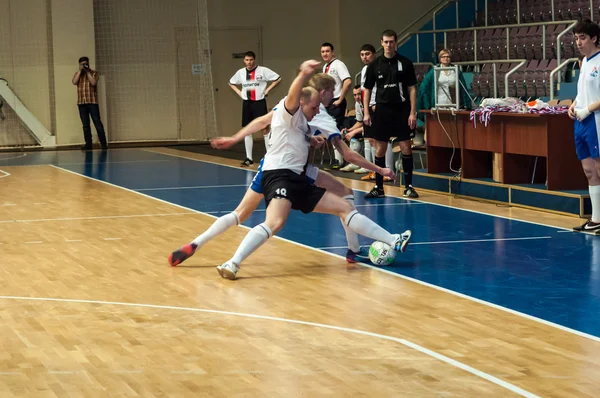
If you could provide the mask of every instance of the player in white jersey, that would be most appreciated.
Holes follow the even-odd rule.
[[[169,255],[169,265],[176,266],[191,256],[206,243],[230,228],[244,222],[256,209],[263,199],[262,180],[262,172],[263,158],[259,165],[258,171],[241,202],[234,211],[221,217],[214,222],[209,229],[197,237],[190,243],[183,246]],[[341,139],[341,135],[333,118],[326,113],[323,104],[330,103],[333,95],[334,82],[331,77],[323,73],[318,73],[309,80],[309,85],[319,92],[321,99],[320,112],[308,123],[316,136],[327,138],[348,160],[355,161],[368,168],[382,173],[389,176],[394,174],[388,169],[382,170],[348,148]],[[344,185],[330,174],[312,165],[307,165],[306,176],[309,181],[343,198],[353,205],[354,201],[354,195],[352,190]],[[270,111],[267,115],[254,120],[232,137],[223,137],[212,139],[212,146],[218,149],[224,149],[229,148],[248,136],[268,127],[271,123],[274,111]],[[347,228],[343,220],[341,220],[346,232],[348,247],[346,254],[346,262],[368,261],[368,251],[360,247],[357,234]]]
[[[345,97],[349,90],[352,80],[349,72],[345,64],[335,56],[333,44],[326,42],[322,44],[320,51],[324,63],[322,72],[328,74],[334,78],[335,82],[334,97],[331,104],[326,104],[326,108],[329,114],[335,119],[339,129],[341,129],[345,116],[345,112],[347,107],[347,103]]]
[[[309,60],[300,65],[300,72],[291,85],[283,105],[276,109],[272,117],[270,146],[264,159],[262,183],[266,205],[266,218],[264,222],[251,229],[242,242],[231,259],[217,268],[220,275],[227,279],[235,279],[241,262],[262,245],[283,227],[292,209],[301,211],[305,213],[316,212],[335,215],[344,219],[347,227],[357,233],[378,241],[386,242],[400,252],[404,252],[411,236],[409,229],[402,234],[392,235],[365,216],[360,214],[345,200],[310,183],[304,174],[309,152],[309,139],[312,134],[308,123],[320,110],[320,97],[318,91],[311,87],[302,86],[319,65],[319,61]]]
[[[257,66],[255,62],[255,52],[249,51],[245,54],[244,61],[245,67],[238,70],[231,78],[229,82],[230,87],[243,99],[242,110],[242,128],[256,118],[264,115],[268,112],[265,98],[268,94],[281,80],[280,76],[268,68],[261,66]],[[253,138],[250,136],[245,139],[246,158],[242,163],[243,167],[253,164]],[[241,90],[236,86],[241,84]],[[267,87],[269,81],[271,84]]]
[[[600,131],[600,31],[599,25],[588,20],[584,20],[577,23],[573,30],[579,51],[586,57],[582,60],[578,86],[578,95],[569,109],[569,116],[574,120],[574,136],[577,155],[581,161],[583,169],[588,179],[592,213],[591,218],[582,225],[572,228],[576,231],[593,232],[600,235],[600,155],[599,151]]]
[[[374,61],[376,56],[376,52],[375,47],[371,44],[364,44],[360,50],[360,58],[364,66],[361,71],[361,78],[360,82],[361,90],[361,103],[364,95],[364,84],[366,77],[366,72],[368,65]],[[365,158],[371,162],[374,162],[375,158],[375,141],[372,135],[372,130],[371,126],[367,126],[363,124],[363,131],[365,150]],[[369,105],[371,114],[375,112],[375,94],[372,95]],[[362,180],[375,180],[375,173],[371,172],[366,176],[360,179]],[[368,170],[361,168],[354,172],[360,174],[368,173]],[[387,168],[391,168],[390,163],[386,163]],[[376,87],[373,88],[374,92],[376,92]],[[392,156],[392,164],[393,162],[393,154]]]

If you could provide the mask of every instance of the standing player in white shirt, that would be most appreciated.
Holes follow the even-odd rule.
[[[232,77],[229,82],[230,87],[243,99],[242,110],[242,128],[256,118],[264,115],[268,112],[265,98],[268,94],[281,80],[280,76],[268,68],[261,66],[256,66],[255,61],[256,57],[254,52],[249,51],[245,54],[244,61],[245,67],[237,71]],[[245,166],[253,165],[253,136],[248,136],[245,140],[246,158],[241,164]],[[268,146],[268,143],[265,136],[265,145]],[[241,91],[236,85],[241,85]],[[271,83],[267,88],[267,82]]]
[[[232,258],[217,268],[222,278],[235,279],[241,262],[262,245],[283,227],[292,209],[299,210],[305,213],[316,212],[335,215],[344,219],[347,227],[357,233],[378,241],[387,243],[399,251],[404,252],[412,233],[408,230],[401,234],[392,235],[365,216],[360,214],[345,200],[310,183],[304,174],[306,169],[312,132],[307,123],[319,112],[320,104],[319,92],[311,87],[302,86],[319,65],[319,61],[309,60],[300,65],[300,72],[293,82],[282,106],[277,107],[272,118],[270,146],[263,163],[262,187],[267,208],[265,222],[251,229],[240,245]]]
[[[592,217],[582,225],[572,228],[576,231],[594,232],[600,236],[600,155],[599,150],[600,132],[600,41],[600,26],[588,20],[584,20],[577,23],[573,29],[578,49],[585,57],[581,64],[577,97],[569,109],[568,114],[574,121],[574,136],[577,155],[581,161],[583,169],[588,179],[591,204],[592,208]]]
[[[324,63],[323,72],[333,77],[335,81],[334,96],[332,103],[325,105],[327,111],[336,121],[337,126],[339,131],[343,128],[343,124],[347,107],[347,102],[345,97],[349,90],[352,82],[350,74],[346,66],[342,61],[335,57],[334,48],[333,44],[326,42],[321,45],[320,53]],[[344,160],[340,153],[334,148],[335,161],[333,167],[335,169],[339,169],[342,165]]]

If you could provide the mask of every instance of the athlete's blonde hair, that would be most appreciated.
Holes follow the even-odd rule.
[[[308,82],[308,85],[313,88],[319,92],[324,91],[322,90],[328,91],[333,90],[335,86],[335,82],[334,78],[329,75],[325,73],[318,73],[312,76]]]
[[[307,104],[316,98],[319,98],[319,93],[315,88],[311,87],[304,87],[301,92],[300,99],[304,104]]]

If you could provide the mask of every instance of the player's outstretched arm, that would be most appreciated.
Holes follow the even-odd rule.
[[[288,94],[285,101],[285,107],[287,111],[291,114],[295,114],[298,109],[300,105],[300,96],[304,85],[306,81],[309,77],[316,69],[320,65],[319,61],[312,60],[308,60],[301,64],[299,73],[292,83],[289,89]]]
[[[374,172],[391,178],[392,180],[395,179],[395,173],[390,169],[386,168],[382,168],[366,160],[363,156],[356,152],[351,150],[343,140],[340,136],[336,136],[331,139],[332,144],[342,155],[345,160],[350,163],[366,169],[370,170]]]
[[[230,137],[217,137],[211,140],[211,146],[216,149],[227,149],[239,142],[243,140],[247,136],[249,136],[266,128],[270,125],[274,112],[275,111],[271,111],[265,115],[264,115],[253,120],[246,126],[242,128],[239,132],[234,135]]]

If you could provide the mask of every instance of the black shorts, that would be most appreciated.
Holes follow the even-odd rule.
[[[244,127],[250,123],[253,120],[268,113],[267,108],[266,100],[262,99],[257,101],[243,100],[242,109],[242,127]]]
[[[414,138],[415,134],[414,130],[410,129],[408,123],[408,119],[410,115],[410,106],[408,103],[394,104],[381,103],[376,105],[376,111],[372,118],[372,138],[378,141],[387,142],[392,137],[397,137],[401,141],[406,141]]]
[[[263,190],[264,198],[267,208],[272,199],[277,198],[283,198],[289,200],[292,204],[292,209],[301,211],[304,213],[308,213],[312,212],[327,190],[311,184],[305,175],[299,175],[290,170],[281,169],[279,170],[268,170],[263,172],[261,185]]]
[[[373,138],[373,127],[371,126],[367,126],[367,125],[363,123],[363,137],[366,138]],[[373,120],[375,111],[373,108],[377,108],[375,106],[371,106],[369,110],[370,114],[371,120]]]

